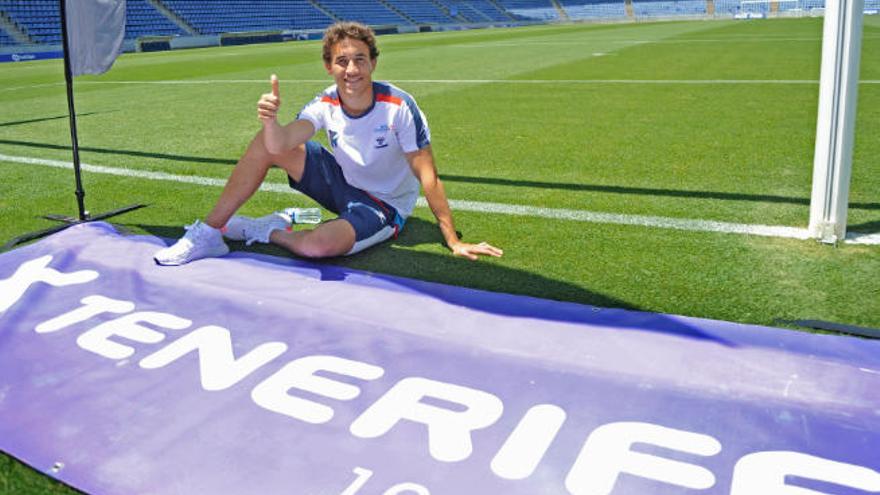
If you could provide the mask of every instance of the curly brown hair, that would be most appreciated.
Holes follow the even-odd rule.
[[[379,54],[376,44],[375,34],[371,28],[358,22],[343,21],[335,23],[326,29],[323,38],[323,59],[326,64],[330,64],[332,56],[331,51],[333,46],[337,43],[347,38],[358,40],[364,42],[369,48],[371,60],[375,60]]]

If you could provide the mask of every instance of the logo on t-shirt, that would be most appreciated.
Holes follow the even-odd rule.
[[[336,148],[338,144],[338,134],[336,131],[328,130],[328,134],[331,146],[331,147]]]
[[[376,143],[375,147],[376,149],[383,148],[387,147],[389,145],[387,141],[385,136],[380,136],[376,138]]]

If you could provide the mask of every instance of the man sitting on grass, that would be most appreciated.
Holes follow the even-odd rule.
[[[354,22],[342,22],[330,26],[324,34],[323,55],[325,67],[336,82],[304,107],[295,120],[284,127],[277,122],[277,113],[281,104],[278,78],[271,76],[271,93],[263,94],[258,103],[258,113],[263,125],[234,169],[215,207],[203,222],[196,220],[175,244],[156,253],[154,259],[159,265],[180,265],[205,257],[222,256],[230,252],[222,238],[277,244],[300,256],[317,258],[353,254],[399,234],[415,205],[421,187],[448,246],[455,255],[475,260],[479,255],[502,256],[502,251],[484,242],[473,244],[462,242],[457,235],[444,189],[437,173],[430,144],[430,134],[425,117],[411,96],[393,85],[372,80],[378,55],[374,34],[370,28]],[[280,211],[255,219],[234,214],[258,189],[272,166],[279,166],[287,172],[290,186],[304,193],[339,216],[310,230],[292,231],[291,210]],[[319,129],[326,129],[332,152],[311,139]]]

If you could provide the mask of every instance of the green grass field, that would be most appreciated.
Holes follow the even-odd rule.
[[[418,208],[400,239],[356,256],[325,263],[449,284],[583,303],[777,326],[777,320],[816,319],[880,328],[880,246],[842,244],[834,248],[811,241],[544,218],[542,208],[804,228],[808,221],[819,83],[819,77],[822,19],[805,18],[746,22],[703,21],[610,25],[570,25],[381,37],[377,79],[393,81],[414,95],[427,116],[440,172],[451,200],[533,207],[537,214],[520,216],[460,209],[454,212],[458,229],[467,241],[487,240],[505,250],[504,258],[470,262],[450,256],[427,208]],[[321,63],[317,42],[291,43],[123,55],[106,75],[75,80],[82,162],[120,169],[223,179],[259,126],[254,105],[273,72],[279,74],[285,113],[290,116],[330,82]],[[76,212],[71,170],[20,163],[21,157],[70,161],[70,140],[61,60],[2,65],[0,76],[0,226],[0,241],[53,225],[39,214]],[[114,223],[131,232],[177,238],[185,225],[208,212],[219,192],[217,187],[85,172],[88,210],[100,212],[132,203],[149,203],[149,207],[113,219]],[[849,231],[880,233],[880,18],[865,17],[856,140],[849,214]],[[8,458],[0,457],[0,494],[70,492]],[[308,206],[311,202],[299,195],[262,192],[242,209],[257,216],[285,206]],[[232,246],[236,249],[255,249],[284,256],[280,248]],[[272,173],[271,182],[286,183],[281,173]]]

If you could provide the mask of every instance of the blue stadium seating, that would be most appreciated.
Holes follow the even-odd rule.
[[[507,22],[512,20],[507,14],[502,12],[494,5],[486,0],[437,0],[450,11],[454,13],[467,22],[474,23],[482,23],[502,21]]]
[[[59,6],[57,0],[0,0],[0,10],[6,13],[10,20],[16,24],[35,43],[57,44],[61,42],[61,34]]]
[[[549,0],[499,0],[499,2],[509,13],[514,15],[519,20],[532,20],[547,21],[559,19],[559,13]]]
[[[147,35],[185,35],[188,34],[157,10],[145,0],[126,0],[126,39],[134,39]]]
[[[507,22],[512,20],[533,21],[552,21],[560,19],[560,15],[552,0],[157,0],[201,35],[213,35],[230,32],[294,30],[321,30],[337,19],[359,21],[375,26],[392,25]],[[16,25],[34,44],[61,44],[60,16],[58,10],[58,0],[0,0],[0,13]],[[184,35],[189,34],[147,0],[126,0],[126,40],[150,35]],[[823,9],[826,0],[781,0],[775,5],[768,0],[714,0],[716,15],[730,15],[744,12],[770,14],[772,8],[781,11]],[[635,18],[650,18],[674,16],[703,16],[707,14],[705,0],[632,0],[632,11]],[[627,17],[624,0],[557,0],[570,19],[622,19]],[[0,47],[14,46],[18,41],[0,28]],[[865,0],[865,10],[880,10],[880,0]]]
[[[715,14],[718,15],[732,15],[737,14],[739,10],[740,0],[714,0]]]
[[[344,20],[356,21],[371,25],[390,25],[411,24],[409,21],[380,3],[376,0],[319,0],[318,3],[331,12],[338,18]]]
[[[455,21],[438,8],[433,2],[422,0],[385,0],[390,4],[418,23],[441,24],[447,24]]]
[[[2,29],[0,29],[0,47],[7,46],[11,46],[17,44],[15,39],[13,38]]]
[[[305,0],[164,0],[163,4],[184,20],[201,34],[208,35],[230,32],[261,31],[295,29],[322,29],[334,20],[315,8]]]
[[[705,0],[633,0],[632,4],[634,16],[638,18],[645,17],[704,15],[706,14],[706,4]]]
[[[453,6],[451,2],[443,0],[437,0],[437,3],[441,5],[449,14],[453,18],[455,22],[469,21],[471,20],[463,15],[458,6]]]
[[[446,8],[454,18],[463,20],[467,22],[486,22],[490,20],[487,16],[481,14],[473,8],[468,6],[463,2],[456,0],[438,0],[438,2]]]
[[[61,37],[60,14],[57,0],[0,0],[0,11],[5,12],[8,16],[34,43],[51,44],[61,44]],[[175,24],[170,21],[145,0],[126,0],[126,39],[135,39],[144,35],[174,35],[187,34]],[[10,44],[15,44],[13,39]]]
[[[715,0],[715,11],[716,15],[734,15],[739,13],[768,14],[772,14],[772,0],[753,1],[749,0]],[[808,12],[816,9],[820,10],[825,8],[826,0],[780,0],[777,4],[776,8],[778,12],[782,13],[794,11],[803,11]],[[865,0],[864,5],[865,11],[874,10],[880,10],[880,0]]]
[[[623,18],[626,17],[625,5],[623,0],[614,0],[605,2],[599,1],[589,2],[586,0],[560,0],[560,3],[571,19],[592,19],[596,18],[603,19]]]
[[[511,17],[487,0],[470,0],[465,3],[469,4],[472,8],[487,16],[492,21],[511,21]]]

